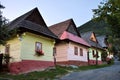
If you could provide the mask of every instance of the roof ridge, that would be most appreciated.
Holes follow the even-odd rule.
[[[72,19],[68,19],[68,20],[63,21],[55,24],[51,26],[49,26],[49,28],[56,36],[60,37],[64,31],[66,31],[68,29],[70,22],[71,24]]]
[[[71,18],[66,20],[65,20],[54,24],[50,26],[48,27],[50,27],[61,24],[69,21],[69,22],[73,19]]]
[[[19,23],[23,20],[24,20],[36,9],[38,8],[36,7],[37,8],[33,8],[33,9],[18,17],[12,21],[10,22],[9,26],[13,26],[12,25],[16,26],[17,24],[14,23]],[[27,14],[28,14],[28,15],[27,16]]]

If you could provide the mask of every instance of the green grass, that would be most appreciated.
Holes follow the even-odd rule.
[[[57,66],[55,67],[57,68],[43,71],[37,71],[29,73],[17,75],[13,75],[9,74],[0,73],[0,79],[1,80],[1,78],[7,78],[15,80],[49,80],[47,79],[52,80],[56,78],[56,76],[60,77],[70,72],[71,71],[80,71],[94,69],[101,68],[109,66],[110,65],[105,64],[103,65],[99,65],[95,66],[97,65],[91,66],[82,66],[77,68],[67,67],[63,66],[65,67],[61,66]]]
[[[67,70],[66,70],[62,68],[57,66],[55,69],[53,69],[42,71],[37,71],[29,73],[17,75],[13,75],[5,74],[1,73],[0,76],[0,78],[9,78],[15,80],[43,80],[41,79],[45,80],[49,79],[53,80],[57,75],[63,75],[67,73]]]

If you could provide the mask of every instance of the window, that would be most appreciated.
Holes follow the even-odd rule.
[[[83,56],[83,50],[84,49],[80,48],[80,56]]]
[[[37,51],[42,50],[42,43],[38,42],[36,42],[35,47],[36,52]]]
[[[74,54],[77,55],[78,55],[78,47],[74,47]]]
[[[10,44],[6,44],[8,45],[5,45],[5,54],[9,54],[10,52]]]
[[[53,56],[57,55],[56,54],[56,47],[54,47],[53,50]]]
[[[42,50],[42,43],[38,42],[36,42],[35,47],[35,49],[36,55],[41,56],[39,55],[44,55],[44,52]]]

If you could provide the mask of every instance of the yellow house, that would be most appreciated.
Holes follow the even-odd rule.
[[[12,30],[17,30],[17,33],[13,35],[16,35],[10,39],[5,46],[2,46],[1,44],[0,49],[1,53],[5,54],[9,54],[11,58],[10,60],[9,67],[10,72],[15,74],[20,73],[29,72],[29,71],[41,69],[46,68],[50,66],[54,66],[54,63],[53,50],[55,42],[57,39],[57,38],[48,28],[42,17],[39,12],[37,8],[34,9],[19,17],[13,21],[9,24],[9,29]]]
[[[84,40],[87,41],[90,46],[91,46],[88,51],[88,63],[91,65],[102,64],[102,60],[101,55],[103,50],[104,50],[98,42],[98,41],[94,32],[90,31],[91,32],[82,33],[81,35]]]

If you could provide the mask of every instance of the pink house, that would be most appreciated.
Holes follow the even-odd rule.
[[[55,61],[57,65],[79,65],[77,66],[83,65],[87,65],[88,63],[88,49],[90,46],[87,42],[82,39],[78,31],[77,30],[76,26],[73,20],[71,19],[64,21],[54,25],[50,26],[49,29],[61,40],[59,41],[58,41],[55,45],[54,51]]]

